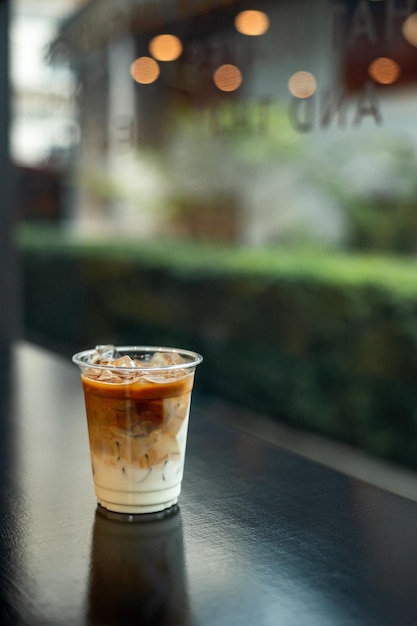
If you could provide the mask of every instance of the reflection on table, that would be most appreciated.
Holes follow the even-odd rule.
[[[122,515],[112,514],[98,506],[93,526],[87,612],[88,622],[91,626],[116,625],[170,625],[185,626],[189,623],[186,588],[182,523],[181,513],[178,508],[166,519],[151,521],[124,521]]]

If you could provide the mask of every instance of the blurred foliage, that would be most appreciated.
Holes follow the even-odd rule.
[[[373,202],[356,201],[348,203],[350,222],[350,246],[358,250],[372,250],[390,252],[397,254],[415,254],[417,250],[417,197],[408,201],[382,198]]]
[[[313,244],[343,249],[414,255],[417,251],[417,148],[412,137],[379,129],[363,131],[359,136],[349,133],[322,134],[309,137],[296,132],[289,122],[286,108],[275,102],[240,102],[226,100],[212,108],[171,107],[165,142],[154,149],[141,147],[129,155],[124,154],[105,167],[93,162],[80,171],[78,183],[84,191],[83,213],[91,204],[111,232],[136,230],[138,238],[147,224],[147,234],[170,235],[205,241],[243,243],[256,246]]]
[[[232,241],[246,241],[255,245],[279,245],[285,242],[298,246],[300,242],[337,247],[341,249],[406,254],[417,253],[417,184],[415,176],[417,165],[417,147],[410,136],[379,129],[363,132],[358,138],[346,133],[311,138],[298,134],[288,122],[287,110],[277,105],[226,102],[212,111],[182,111],[177,113],[171,139],[164,157],[167,170],[171,171],[172,189],[177,201],[173,202],[182,218],[192,224],[204,214],[207,222],[211,214],[215,214],[224,197],[229,197],[234,222]],[[205,228],[206,239],[217,240],[217,230]]]
[[[17,232],[17,242],[21,250],[37,251],[49,255],[94,257],[108,261],[126,260],[130,262],[136,261],[155,266],[171,266],[176,272],[221,275],[246,275],[265,282],[283,277],[287,280],[299,279],[342,287],[359,287],[372,286],[385,292],[414,298],[417,294],[417,259],[398,258],[388,255],[364,254],[352,254],[342,251],[317,248],[270,247],[254,248],[239,246],[235,247],[174,239],[160,239],[146,242],[123,238],[119,240],[113,237],[80,237],[69,229],[28,225],[22,225]]]
[[[197,379],[201,388],[270,414],[294,426],[315,431],[359,447],[366,451],[417,468],[417,260],[367,255],[352,255],[311,250],[234,248],[168,240],[148,243],[80,240],[69,233],[21,229],[18,240],[22,264],[25,328],[28,335],[80,348],[103,342],[177,344],[198,350],[206,357]]]
[[[288,159],[299,155],[303,144],[303,138],[288,122],[288,115],[287,108],[278,102],[266,99],[260,102],[242,101],[238,102],[228,100],[213,107],[200,110],[191,107],[171,108],[171,129],[170,136],[189,136],[194,141],[216,140],[222,143],[223,151],[227,145],[231,155],[239,161],[254,164],[269,164],[277,159]]]
[[[417,146],[412,136],[385,130],[369,130],[358,138],[348,134],[336,140],[325,142],[313,159],[311,152],[305,156],[311,162],[311,173],[318,185],[329,190],[346,217],[346,231],[345,246],[353,250],[400,254],[417,253],[417,180],[415,174],[417,166]]]

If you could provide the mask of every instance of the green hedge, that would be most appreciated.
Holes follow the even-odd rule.
[[[275,416],[282,421],[347,442],[377,455],[417,468],[417,261],[330,253],[287,250],[253,250],[167,241],[151,243],[125,242],[119,245],[109,242],[80,241],[59,232],[21,231],[19,245],[22,267],[25,329],[28,335],[52,343],[64,343],[76,349],[106,342],[129,343],[175,344],[201,351],[205,359],[198,373],[199,387]]]

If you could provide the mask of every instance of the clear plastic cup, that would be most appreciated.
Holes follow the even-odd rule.
[[[191,398],[195,369],[202,360],[202,356],[192,351],[173,348],[140,346],[115,347],[110,345],[98,347],[75,354],[72,359],[80,368],[85,400],[93,478],[97,500],[100,505],[111,511],[130,514],[148,514],[167,510],[178,502],[183,475]]]

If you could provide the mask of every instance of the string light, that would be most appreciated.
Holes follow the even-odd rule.
[[[149,57],[144,56],[135,60],[131,65],[130,72],[133,79],[137,82],[143,84],[150,84],[156,81],[160,74],[160,69],[158,63],[154,59]]]
[[[401,71],[399,64],[391,58],[383,57],[379,57],[370,64],[368,68],[368,73],[375,82],[386,85],[395,83],[399,78]]]
[[[235,28],[240,33],[249,36],[259,36],[265,34],[269,28],[270,22],[267,14],[262,11],[256,10],[243,10],[235,17]]]
[[[408,17],[404,22],[402,27],[402,31],[403,35],[407,42],[411,44],[412,46],[417,47],[417,11]]]
[[[297,98],[304,99],[309,97],[314,94],[317,88],[317,83],[314,75],[308,72],[304,71],[298,71],[291,76],[288,82],[288,88],[290,92],[293,96]]]
[[[170,34],[161,34],[152,39],[149,44],[149,51],[154,58],[160,61],[175,61],[182,53],[183,47],[180,39],[174,35]]]
[[[237,66],[230,64],[224,64],[215,71],[213,76],[213,80],[218,89],[225,92],[230,92],[234,91],[238,89],[242,82],[242,76],[241,72]]]

